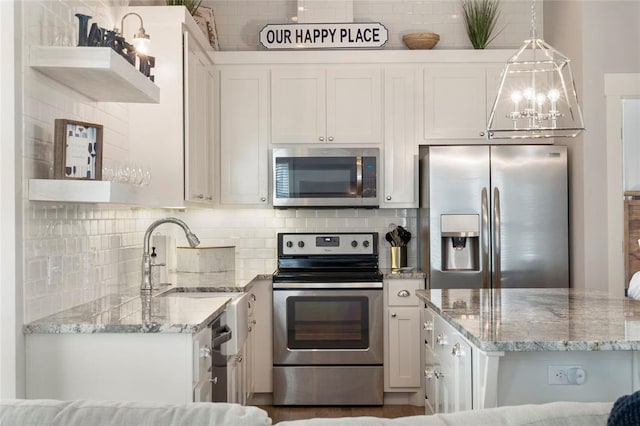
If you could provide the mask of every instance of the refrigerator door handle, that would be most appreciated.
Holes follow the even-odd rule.
[[[489,223],[488,200],[487,188],[483,187],[481,194],[481,234],[482,256],[482,288],[490,288],[489,277]]]
[[[493,242],[493,288],[501,288],[501,258],[500,235],[500,223],[501,219],[500,204],[500,192],[498,188],[494,186],[493,203],[493,224],[492,228],[493,236],[492,240]]]

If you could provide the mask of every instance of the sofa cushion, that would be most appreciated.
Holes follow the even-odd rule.
[[[239,426],[270,426],[271,421],[266,412],[256,407],[222,403],[208,403],[173,404],[145,402],[87,401],[40,400],[0,400],[0,425],[5,426],[179,426],[183,425],[196,426],[226,425]]]
[[[306,420],[288,421],[280,422],[276,426],[335,426],[345,424],[351,426],[469,426],[601,426],[607,425],[607,419],[613,403],[554,402],[545,404],[509,406],[478,410],[474,410],[443,414],[414,416],[389,419],[370,417],[338,418],[317,418]]]

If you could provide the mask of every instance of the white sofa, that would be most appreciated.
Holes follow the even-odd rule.
[[[13,400],[0,400],[0,426],[208,426],[212,425],[237,426],[267,426],[273,423],[266,412],[256,407],[219,403],[197,403],[181,405],[155,403],[99,401],[14,400]],[[340,425],[367,426],[385,425],[396,426],[498,426],[502,425],[517,426],[605,426],[613,403],[556,402],[547,404],[512,406],[447,414],[415,416],[390,419],[371,417],[325,418],[279,422],[278,426],[336,426]]]

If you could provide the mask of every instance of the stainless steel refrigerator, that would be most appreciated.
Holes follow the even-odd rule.
[[[430,288],[510,288],[533,287],[569,287],[568,198],[567,153],[565,146],[547,145],[497,145],[493,146],[420,146],[420,205],[419,214],[420,242],[419,253],[422,269],[428,272],[428,284]]]

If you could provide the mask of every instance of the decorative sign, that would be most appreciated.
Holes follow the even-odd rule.
[[[267,24],[260,32],[260,42],[266,49],[326,49],[349,48],[378,48],[384,45],[388,39],[388,31],[380,22],[369,22],[367,23],[328,23],[306,24]]]
[[[136,66],[136,56],[138,59],[138,70],[152,81],[154,81],[154,76],[150,75],[152,67],[155,67],[155,57],[149,56],[136,51],[134,46],[126,41],[124,37],[116,32],[100,27],[94,22],[89,29],[88,22],[93,17],[77,13],[75,15],[78,19],[78,46],[85,46],[108,47],[112,49],[128,61],[131,65]]]
[[[54,179],[61,179],[101,180],[102,174],[102,149],[103,129],[102,125],[63,119],[55,119],[54,148]]]

